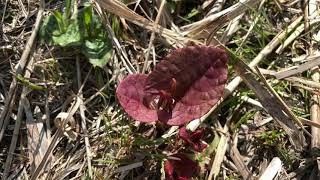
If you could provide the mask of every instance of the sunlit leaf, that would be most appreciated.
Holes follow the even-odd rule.
[[[112,48],[111,44],[107,41],[103,41],[99,39],[96,39],[92,41],[88,40],[85,41],[85,44],[83,48],[83,52],[87,58],[88,58],[90,63],[95,66],[103,67],[109,60],[111,58],[112,52]]]
[[[227,78],[227,63],[228,57],[226,52],[221,49],[208,46],[189,46],[187,47],[178,49],[172,52],[159,63],[149,75],[140,75],[130,76],[121,82],[117,89],[117,95],[121,104],[131,117],[139,121],[148,122],[159,120],[169,125],[181,125],[195,119],[199,118],[205,114],[216,104],[223,94],[224,88]],[[153,114],[152,118],[143,115],[149,110]],[[158,117],[154,117],[154,110],[156,110]],[[134,80],[135,77],[140,77],[139,81]],[[140,93],[132,93],[133,89]],[[132,103],[130,99],[134,99],[136,103]],[[128,80],[133,81],[139,84],[134,84]],[[126,101],[118,97],[125,97]],[[140,108],[144,108],[140,115]],[[131,112],[134,108],[135,112]],[[130,92],[125,89],[130,89]]]
[[[81,43],[82,38],[81,35],[79,25],[77,20],[73,20],[67,27],[65,32],[59,32],[57,31],[53,32],[52,37],[53,35],[52,39],[54,43],[54,44],[62,46],[62,47],[80,45]]]

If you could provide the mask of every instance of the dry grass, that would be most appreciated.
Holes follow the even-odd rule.
[[[194,179],[254,179],[262,175],[262,179],[291,179],[319,179],[320,170],[319,155],[320,142],[319,131],[320,124],[319,91],[319,17],[319,1],[311,0],[302,2],[294,0],[247,0],[233,1],[229,0],[175,1],[156,0],[152,1],[140,0],[135,1],[97,0],[91,2],[103,25],[102,29],[108,33],[113,48],[111,60],[102,68],[93,67],[78,48],[63,48],[40,43],[37,28],[44,17],[48,16],[51,10],[61,10],[65,8],[64,1],[57,0],[39,4],[45,1],[13,1],[1,0],[0,9],[0,176],[4,179],[163,179],[163,161],[175,146],[178,127],[169,127],[153,123],[149,124],[138,123],[129,118],[119,105],[115,95],[115,90],[119,82],[129,74],[140,72],[149,72],[159,60],[174,48],[194,44],[217,45],[230,51],[229,76],[224,95],[220,102],[205,116],[188,124],[187,129],[194,130],[201,126],[207,129],[204,139],[209,146],[204,152],[195,155],[202,166],[201,174]]]

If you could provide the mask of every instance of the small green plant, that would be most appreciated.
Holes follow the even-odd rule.
[[[237,129],[243,124],[246,124],[248,120],[253,118],[253,117],[256,112],[254,111],[249,111],[247,112],[241,117],[239,121],[238,121],[232,126],[231,131],[233,132]]]
[[[39,32],[40,34],[41,42],[50,44],[51,45],[57,45],[63,47],[69,47],[80,48],[82,53],[86,56],[91,64],[95,66],[103,67],[107,63],[111,56],[112,52],[112,47],[108,35],[105,31],[100,20],[94,12],[91,4],[84,4],[83,8],[79,9],[74,5],[75,1],[73,0],[66,0],[66,5],[63,12],[59,11],[52,11],[50,15],[46,17],[43,21]]]
[[[265,142],[263,143],[270,146],[274,148],[271,149],[273,149],[285,164],[287,166],[291,166],[294,160],[295,159],[297,158],[295,156],[292,152],[291,153],[289,149],[285,148],[285,141],[282,139],[284,139],[286,134],[285,133],[283,130],[274,130],[272,131],[262,132],[259,137],[261,141]]]
[[[274,131],[270,131],[262,132],[259,137],[265,144],[275,146],[273,145],[277,145],[281,140],[282,139],[285,137],[285,132],[282,130],[272,130]]]

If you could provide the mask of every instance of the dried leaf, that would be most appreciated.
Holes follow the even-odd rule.
[[[69,120],[63,127],[63,121],[68,117],[69,113],[65,112],[60,112],[57,116],[54,121],[55,126],[60,129],[62,129],[64,135],[70,139],[74,141],[77,137],[77,133],[74,131],[75,127],[75,121],[73,117],[70,118],[70,122]]]

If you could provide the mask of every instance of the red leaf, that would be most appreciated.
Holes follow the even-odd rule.
[[[145,106],[143,102],[144,94],[144,90],[143,92],[145,82],[147,77],[147,75],[143,74],[134,74],[126,77],[119,85],[116,92],[119,101],[121,105],[129,115],[130,116],[139,121],[146,122],[152,122],[158,120],[157,110],[151,109]]]
[[[120,103],[129,115],[138,121],[149,122],[159,120],[169,125],[181,125],[195,119],[199,118],[208,112],[217,102],[221,98],[227,78],[227,63],[228,57],[224,50],[208,46],[190,46],[178,49],[170,53],[166,58],[156,65],[155,69],[148,75],[138,74],[128,76],[125,80],[121,82],[117,89],[117,95]]]
[[[181,153],[173,155],[172,156],[173,158],[167,160],[164,164],[164,168],[167,180],[189,180],[195,174],[199,173],[200,171],[200,167],[197,162],[194,161],[189,158],[184,154],[179,154]]]
[[[181,127],[183,128],[180,128],[179,133],[180,138],[182,139],[196,151],[198,152],[202,152],[207,146],[207,145],[201,142],[201,139],[203,135],[204,131],[204,129],[199,129],[194,132],[188,132],[186,128],[185,127]]]

